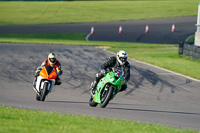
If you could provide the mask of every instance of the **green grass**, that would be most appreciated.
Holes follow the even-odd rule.
[[[67,23],[88,22],[94,22],[115,21],[141,19],[162,18],[184,16],[192,16],[197,15],[198,4],[199,0],[170,1],[152,1],[114,1],[116,2],[110,1],[81,1],[49,2],[6,2],[0,2],[0,25],[9,25],[32,24],[36,24],[59,23]]]
[[[52,112],[46,112],[26,110],[20,109],[1,106],[0,107],[0,132],[3,133],[59,133],[162,133],[197,133],[197,131],[187,130],[181,129],[177,129],[166,126],[162,126],[146,123],[142,123],[129,121],[117,120],[98,118],[89,117],[85,116],[78,116],[66,114],[60,114]]]
[[[54,44],[61,44],[82,45],[107,46],[111,47],[108,50],[116,53],[118,50],[122,49],[127,51],[130,58],[132,58],[145,62],[164,68],[169,70],[189,76],[200,80],[200,69],[196,69],[200,66],[200,61],[197,61],[178,55],[178,45],[174,45],[154,44],[134,43],[116,42],[105,42],[89,41],[85,41],[86,34],[74,33],[73,34],[69,33],[70,34],[0,34],[0,42],[8,42],[29,43]]]

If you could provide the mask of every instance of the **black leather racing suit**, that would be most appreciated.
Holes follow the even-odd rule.
[[[125,80],[125,83],[122,87],[120,91],[122,91],[126,90],[127,86],[127,84],[126,84],[130,78],[130,65],[128,61],[125,61],[127,62],[123,65],[120,65],[115,56],[111,57],[109,57],[107,61],[103,64],[101,65],[101,69],[105,70],[112,67],[120,67],[122,68],[124,72],[123,75],[122,75]],[[102,73],[102,70],[101,72],[96,74],[96,79],[91,85],[92,89],[96,89],[96,87],[99,81],[104,75],[104,73]]]

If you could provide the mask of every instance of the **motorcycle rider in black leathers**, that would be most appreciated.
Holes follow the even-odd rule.
[[[102,64],[100,73],[97,73],[96,76],[96,80],[95,80],[91,83],[92,93],[93,94],[95,93],[96,87],[100,79],[104,77],[102,76],[105,76],[107,69],[111,68],[112,67],[118,68],[116,67],[118,67],[122,69],[124,73],[122,74],[124,75],[122,75],[125,80],[125,83],[121,88],[119,92],[124,91],[127,89],[127,84],[126,84],[130,78],[130,65],[128,61],[127,60],[128,56],[126,52],[122,50],[121,50],[119,51],[118,51],[116,56],[110,57],[108,59],[104,64]]]

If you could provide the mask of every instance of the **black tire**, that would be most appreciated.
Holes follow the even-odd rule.
[[[36,95],[36,100],[39,101],[40,101],[40,97],[37,93]]]
[[[100,105],[101,108],[105,108],[109,102],[112,97],[114,89],[113,87],[110,87],[105,97],[105,98]],[[101,99],[103,98],[102,96]]]
[[[95,102],[94,103],[93,96],[91,96],[89,101],[89,105],[92,107],[95,107],[99,104]]]
[[[41,90],[40,95],[41,93],[40,100],[40,101],[44,101],[46,97],[47,93],[47,91],[48,83],[46,81],[44,84],[44,88]]]

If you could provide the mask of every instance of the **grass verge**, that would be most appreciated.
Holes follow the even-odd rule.
[[[138,0],[136,1],[80,1],[50,2],[45,2],[23,1],[18,1],[0,2],[0,25],[9,25],[32,24],[36,24],[59,23],[68,23],[91,22],[100,22],[111,21],[132,20],[142,19],[161,18],[174,17],[193,16],[197,15],[198,4],[198,0],[181,0],[176,1],[170,0],[166,0],[162,1],[154,0],[148,1]]]
[[[72,33],[74,34],[0,34],[0,42],[4,42],[31,43],[52,44],[59,44],[80,45],[87,45],[102,46],[106,46],[111,47],[108,50],[116,53],[118,50],[122,49],[128,52],[129,57],[132,58],[158,66],[169,70],[189,76],[200,80],[200,69],[196,69],[200,66],[200,61],[197,61],[190,58],[185,57],[178,55],[178,45],[174,45],[152,44],[136,43],[114,42],[105,42],[89,41],[85,41],[85,38],[86,34]]]
[[[133,122],[131,121],[117,120],[98,118],[89,117],[85,116],[80,116],[65,114],[60,114],[52,112],[46,112],[26,110],[8,107],[2,106],[0,106],[0,132],[9,133],[26,133],[24,132],[31,133],[37,133],[35,132],[44,133],[95,133],[103,133],[101,132],[110,133],[161,133],[159,132],[166,133],[197,133],[197,131],[188,130],[182,129],[177,129],[166,126],[162,126],[146,123]]]

